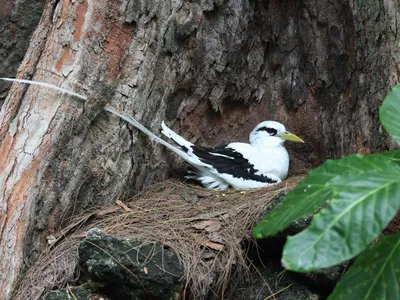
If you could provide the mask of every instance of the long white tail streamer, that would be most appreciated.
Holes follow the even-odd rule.
[[[114,109],[108,106],[104,106],[104,110],[114,115],[127,122],[144,133],[149,136],[152,141],[154,140],[168,148],[184,158],[188,155],[185,152],[170,144],[154,134],[149,130],[133,118],[134,117],[124,115],[120,113]],[[0,78],[0,80],[8,81],[40,86],[49,88],[54,89],[59,91],[76,97],[84,101],[87,101],[87,96],[81,95],[75,92],[59,87],[55,85],[42,82],[35,81],[22,79],[6,78]]]
[[[59,87],[55,85],[42,82],[33,81],[29,80],[20,79],[8,78],[0,78],[0,80],[15,82],[41,86],[57,90],[71,95],[81,99],[85,101],[87,100],[87,97],[66,89]]]

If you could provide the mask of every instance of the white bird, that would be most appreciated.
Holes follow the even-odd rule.
[[[249,143],[231,143],[225,146],[221,146],[213,148],[208,148],[197,146],[186,140],[166,126],[163,121],[161,125],[163,134],[174,141],[179,146],[174,151],[185,160],[194,168],[187,177],[199,181],[208,189],[225,190],[230,186],[236,189],[242,189],[257,188],[279,183],[286,178],[289,167],[289,156],[287,151],[283,145],[286,140],[297,142],[304,142],[301,138],[285,130],[285,126],[275,121],[264,121],[256,126],[250,134]]]
[[[287,131],[284,125],[274,121],[265,121],[257,125],[250,134],[249,143],[231,143],[225,146],[209,148],[194,145],[173,131],[162,122],[162,133],[167,137],[173,140],[178,146],[174,146],[155,135],[132,117],[124,115],[107,105],[104,110],[117,116],[140,130],[154,140],[163,145],[177,154],[193,167],[187,178],[194,179],[200,182],[208,189],[225,190],[230,186],[236,189],[242,189],[257,188],[279,183],[286,178],[289,166],[289,154],[283,145],[285,141],[304,142],[301,138]],[[2,80],[38,85],[58,90],[75,96],[84,101],[88,100],[86,96],[46,83],[27,80],[7,78],[0,78]]]

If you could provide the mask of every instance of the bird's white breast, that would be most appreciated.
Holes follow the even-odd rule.
[[[257,175],[274,174],[282,180],[286,178],[288,173],[289,165],[289,156],[287,151],[283,145],[278,145],[275,147],[266,147],[254,146],[250,144],[240,143],[233,143],[228,146],[242,153],[244,157],[248,159],[249,163],[253,164],[255,169],[259,171],[256,172]]]
[[[282,146],[274,148],[260,149],[255,151],[253,158],[249,160],[252,164],[258,164],[254,166],[258,170],[259,174],[263,174],[272,173],[278,177],[282,180],[286,178],[287,176],[289,165],[289,156],[287,150]]]

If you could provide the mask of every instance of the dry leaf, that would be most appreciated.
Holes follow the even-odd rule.
[[[209,241],[207,243],[206,241],[206,246],[211,249],[218,251],[222,251],[224,249],[224,245],[219,244]]]
[[[195,229],[200,230],[205,230],[208,232],[213,232],[219,230],[221,227],[221,223],[217,221],[213,220],[204,220],[206,221],[202,221],[191,226]]]
[[[221,225],[219,222],[217,224],[210,226],[206,227],[205,230],[208,233],[212,233],[220,230],[222,226]]]
[[[117,200],[116,203],[117,205],[121,207],[127,212],[131,212],[133,210],[131,209],[124,204],[121,200]]]
[[[212,234],[214,235],[209,234],[211,235],[207,235],[207,236],[211,242],[213,242],[221,244],[226,244],[226,240],[221,236],[217,234]]]
[[[143,270],[146,275],[148,274],[148,270],[147,267],[146,268],[145,266]]]

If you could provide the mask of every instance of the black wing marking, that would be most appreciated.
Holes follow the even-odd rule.
[[[203,162],[210,165],[216,169],[220,173],[224,173],[229,174],[236,178],[240,178],[262,182],[271,183],[275,183],[278,181],[263,175],[259,175],[255,174],[258,170],[254,168],[254,165],[249,162],[242,154],[231,148],[225,146],[221,146],[213,148],[209,148],[201,147],[194,145],[190,147],[193,149],[193,153]]]

